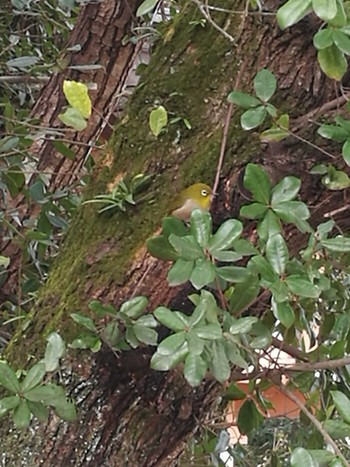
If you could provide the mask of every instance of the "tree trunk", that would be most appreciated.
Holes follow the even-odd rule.
[[[69,314],[78,310],[88,313],[87,303],[96,298],[117,307],[135,293],[147,295],[150,301],[149,312],[160,303],[185,312],[189,310],[188,287],[169,288],[166,282],[167,264],[150,258],[145,251],[145,242],[158,228],[176,191],[196,181],[213,183],[227,109],[226,98],[237,82],[240,90],[251,91],[254,74],[263,67],[269,68],[278,78],[279,91],[273,104],[287,109],[292,119],[291,127],[300,128],[299,134],[312,139],[314,129],[308,121],[308,114],[335,97],[334,83],[324,77],[317,67],[311,37],[319,26],[307,19],[282,34],[271,17],[232,15],[225,13],[213,14],[214,21],[236,39],[233,44],[209,24],[203,28],[200,24],[201,15],[192,2],[186,2],[178,17],[169,23],[124,117],[115,130],[113,150],[107,152],[94,180],[87,190],[87,197],[104,192],[125,174],[134,175],[140,173],[154,174],[151,192],[156,202],[141,204],[108,218],[98,215],[92,206],[82,207],[72,224],[61,253],[42,291],[30,324],[25,333],[20,331],[8,347],[7,358],[18,366],[26,364],[26,355],[42,355],[45,335],[57,329],[69,343],[76,334]],[[105,350],[96,355],[80,353],[66,363],[62,379],[79,407],[79,421],[66,425],[53,416],[47,426],[35,427],[35,437],[20,433],[14,437],[11,420],[3,422],[0,432],[5,465],[20,465],[20,456],[25,456],[26,464],[93,466],[174,466],[189,438],[216,408],[216,398],[221,387],[209,378],[197,389],[189,388],[179,369],[164,374],[149,369],[150,348],[143,348],[116,356]],[[319,222],[325,213],[342,202],[342,194],[325,192],[318,180],[308,175],[309,168],[327,158],[323,153],[300,142],[289,141],[268,146],[239,127],[239,112],[235,111],[230,127],[218,198],[213,207],[213,216],[216,224],[238,212],[242,199],[238,173],[249,161],[265,164],[274,180],[291,173],[302,177],[304,185],[302,197],[313,209],[312,221]],[[168,126],[167,131],[156,139],[149,132],[148,117],[153,105],[160,102],[174,117],[185,117],[191,122],[192,131],[179,122]],[[268,1],[263,3],[266,10],[275,11],[280,1]],[[344,216],[342,225],[345,231],[350,223]],[[304,238],[296,236],[299,250]],[[244,10],[245,0],[235,8]],[[223,3],[215,0],[213,6]]]
[[[101,151],[94,148],[103,131],[107,129],[109,120],[118,109],[126,87],[130,82],[130,71],[137,65],[136,56],[140,54],[141,42],[136,46],[132,41],[124,42],[126,37],[132,34],[132,25],[135,20],[135,13],[140,0],[130,0],[126,2],[117,0],[111,1],[104,0],[100,2],[91,2],[82,7],[77,22],[66,48],[76,45],[82,46],[79,53],[67,52],[63,60],[65,69],[61,72],[54,74],[40,94],[31,114],[32,118],[40,120],[42,128],[53,128],[64,133],[64,137],[55,137],[56,142],[62,140],[76,153],[73,160],[62,155],[54,148],[50,134],[46,139],[37,140],[29,150],[31,157],[37,160],[36,170],[47,174],[49,182],[47,189],[51,193],[74,185],[84,174],[84,163],[91,152],[97,160]],[[64,80],[74,80],[85,83],[95,83],[97,89],[90,91],[93,110],[86,129],[78,132],[64,126],[58,117],[67,103],[62,90]],[[7,300],[10,294],[15,295],[19,281],[18,274],[23,257],[22,247],[12,239],[1,240],[0,248],[1,254],[10,258],[10,266],[6,282],[2,286],[0,296],[2,302]],[[26,195],[20,193],[11,204],[11,208],[18,209],[17,225],[25,220],[38,218],[41,207],[39,203],[26,203]],[[78,71],[69,67],[85,66],[102,65],[99,69]],[[39,178],[35,175],[31,177],[30,185]]]

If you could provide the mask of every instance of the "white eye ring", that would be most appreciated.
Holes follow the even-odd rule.
[[[201,195],[204,197],[208,196],[208,194],[207,190],[203,189],[202,191],[201,189]]]

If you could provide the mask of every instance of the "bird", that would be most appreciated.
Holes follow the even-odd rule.
[[[185,221],[189,221],[192,213],[195,209],[199,209],[204,212],[208,212],[210,209],[213,193],[211,187],[203,183],[196,183],[181,191],[172,204],[171,209],[171,215]]]

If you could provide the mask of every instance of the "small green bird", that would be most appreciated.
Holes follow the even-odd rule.
[[[189,221],[193,210],[199,209],[205,212],[209,212],[212,199],[212,189],[207,185],[203,183],[196,183],[183,190],[177,197],[172,204],[171,209],[171,215],[185,221]]]

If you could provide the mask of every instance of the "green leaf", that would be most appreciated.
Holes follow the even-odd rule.
[[[87,122],[82,115],[79,110],[75,109],[76,108],[69,107],[63,114],[59,114],[58,117],[66,126],[71,127],[77,131],[81,131],[85,129],[87,126]]]
[[[277,280],[278,279],[278,275],[274,271],[271,265],[266,259],[266,258],[261,255],[257,255],[253,257],[252,257],[249,263],[249,266],[254,265],[254,272],[260,274],[262,278],[269,282],[273,282]]]
[[[176,353],[183,345],[185,341],[186,337],[186,333],[184,332],[177,332],[177,333],[170,336],[165,339],[161,342],[159,344],[157,349],[157,353],[161,355],[170,355]]]
[[[29,67],[35,65],[39,60],[39,58],[35,56],[20,56],[22,57],[17,57],[13,59],[9,60],[5,63],[7,67],[13,68],[17,68],[21,70],[25,70]]]
[[[322,50],[319,50],[317,56],[319,64],[322,70],[328,77],[337,81],[340,81],[344,75],[347,69],[347,61],[345,57],[343,52],[341,52],[337,46],[333,44],[333,45],[329,47]]]
[[[343,142],[347,140],[349,138],[350,132],[350,131],[343,127],[336,125],[330,125],[322,124],[317,131],[318,134],[325,138],[334,140],[339,142]]]
[[[162,223],[162,235],[169,238],[170,234],[173,234],[180,237],[183,236],[187,235],[187,230],[183,221],[178,218],[171,216],[163,218]]]
[[[13,393],[18,393],[20,390],[20,384],[15,373],[10,366],[9,367],[6,363],[0,362],[0,385],[7,389],[8,390]]]
[[[190,232],[194,237],[199,245],[203,248],[207,247],[211,233],[211,217],[209,213],[196,209],[191,213],[190,228]]]
[[[338,412],[345,422],[350,424],[350,401],[348,397],[343,393],[339,391],[330,391],[335,405]]]
[[[259,106],[261,103],[257,98],[246,93],[238,91],[232,91],[228,96],[228,101],[241,107],[245,109],[247,109]]]
[[[281,234],[278,233],[269,238],[266,245],[266,257],[269,262],[276,273],[281,276],[285,273],[287,263],[289,259],[289,254],[287,246]]]
[[[348,188],[350,185],[350,179],[347,174],[343,171],[337,170],[333,167],[329,167],[329,169],[328,174],[323,177],[322,178],[322,182],[328,189],[333,190],[342,190]]]
[[[325,430],[329,433],[330,436],[336,439],[344,438],[350,436],[350,424],[348,424],[340,420],[326,420],[323,425]]]
[[[278,204],[282,202],[289,201],[293,200],[297,195],[300,189],[301,183],[300,179],[292,176],[287,176],[282,179],[272,190],[271,202],[272,208],[276,204]]]
[[[97,333],[97,329],[93,321],[90,317],[76,313],[69,314],[73,320],[81,326],[82,326],[91,331]]]
[[[201,259],[196,260],[195,265],[191,274],[190,279],[191,284],[198,290],[211,283],[215,279],[216,271],[214,264],[208,259]]]
[[[231,383],[223,395],[224,400],[241,400],[246,398],[246,393],[239,387],[234,383]]]
[[[51,405],[55,405],[55,401],[62,397],[65,397],[64,389],[62,387],[52,383],[49,384],[38,386],[28,390],[24,392],[24,396],[27,400],[35,402],[42,402]]]
[[[253,302],[258,295],[260,291],[259,279],[256,277],[250,277],[245,281],[236,285],[230,299],[230,309],[232,313],[237,313],[246,308],[249,304]]]
[[[227,250],[219,251],[215,250],[210,252],[213,257],[217,260],[221,262],[234,262],[238,261],[242,259],[242,255],[237,253],[238,252],[230,251],[225,251]]]
[[[66,157],[71,160],[74,160],[76,156],[76,153],[65,144],[61,141],[57,140],[53,140],[51,144],[56,150]]]
[[[75,404],[73,402],[69,401],[64,397],[63,397],[59,399],[58,399],[54,405],[56,414],[62,419],[68,421],[72,421],[76,420],[77,416]]]
[[[277,14],[277,20],[278,24],[281,29],[285,29],[290,26],[294,25],[307,15],[311,10],[311,0],[288,0],[282,7],[278,9]]]
[[[158,335],[158,334],[155,330],[148,327],[136,324],[133,326],[133,330],[137,339],[141,342],[147,344],[145,345],[149,345],[153,346],[157,345]]]
[[[223,384],[230,377],[231,371],[229,363],[225,351],[224,341],[220,340],[221,341],[213,341],[211,351],[211,355],[210,370],[216,380]]]
[[[279,320],[287,329],[291,327],[294,323],[295,319],[295,314],[293,309],[288,302],[277,303],[272,297],[272,307],[273,313],[277,320]]]
[[[184,330],[186,325],[178,318],[176,314],[169,309],[165,307],[159,307],[154,310],[153,314],[161,324],[172,330],[176,332]]]
[[[328,21],[329,25],[330,25],[337,28],[341,28],[345,26],[346,26],[347,21],[347,17],[343,0],[336,0],[337,4],[337,13],[336,15],[332,20]]]
[[[119,329],[118,322],[114,321],[112,321],[105,326],[102,331],[102,338],[109,346],[113,348],[117,347],[120,342],[121,333]]]
[[[200,326],[195,327],[193,331],[198,337],[202,339],[213,340],[220,339],[222,336],[222,331],[221,326],[217,323],[210,323],[212,324],[208,324]]]
[[[46,347],[44,359],[44,364],[45,362],[47,372],[56,371],[59,366],[59,360],[65,355],[66,351],[65,343],[59,334],[53,331],[47,338],[48,343]]]
[[[147,297],[143,296],[137,296],[123,303],[120,309],[120,313],[124,314],[130,318],[134,319],[138,318],[142,315],[146,308],[148,304],[148,300]]]
[[[228,250],[232,247],[234,242],[238,239],[242,232],[243,226],[241,222],[235,219],[230,219],[221,224],[216,233],[211,237],[209,244],[209,251],[215,256],[216,252],[224,250]]]
[[[20,400],[19,396],[15,395],[17,396],[8,396],[0,399],[0,413],[2,413],[2,411],[6,411],[6,412],[13,409],[19,405],[20,401]]]
[[[332,37],[335,44],[341,51],[348,55],[350,54],[350,40],[346,34],[334,28]]]
[[[257,73],[254,79],[254,87],[256,94],[263,102],[267,102],[272,97],[276,90],[277,86],[277,81],[273,73],[267,69],[263,69]]]
[[[289,275],[285,280],[286,283],[291,292],[302,297],[314,298],[318,298],[322,291],[317,287],[309,280],[307,276],[299,275]]]
[[[138,8],[136,14],[137,17],[140,17],[148,13],[154,9],[158,1],[159,0],[144,0]]]
[[[290,133],[286,130],[284,130],[280,128],[275,125],[272,126],[272,127],[260,133],[260,139],[263,141],[268,141],[266,142],[273,141],[281,141],[290,135]]]
[[[239,334],[245,334],[251,331],[253,325],[258,322],[258,318],[254,317],[242,317],[244,318],[235,319],[233,323],[230,327],[230,331],[229,332],[234,335]]]
[[[27,401],[23,399],[21,399],[19,404],[14,410],[13,419],[16,427],[20,429],[29,427],[31,417],[31,413]]]
[[[198,244],[194,237],[190,236],[179,237],[173,234],[169,235],[169,241],[178,255],[182,258],[189,261],[198,259],[204,257],[204,253],[202,249]]]
[[[10,170],[9,168],[6,172],[2,172],[2,177],[5,182],[6,182],[7,188],[9,191],[12,198],[16,197],[22,189],[25,184],[25,177],[20,167],[18,166],[12,166]]]
[[[258,428],[264,419],[263,415],[258,411],[253,400],[246,400],[241,407],[238,414],[237,424],[241,433],[244,434],[248,434],[254,429]]]
[[[28,402],[28,406],[31,413],[42,422],[46,422],[48,419],[49,415],[49,411],[47,407],[42,403],[41,402],[37,402],[27,401]]]
[[[331,20],[336,16],[337,12],[337,5],[336,0],[312,0],[312,6],[314,11],[318,17],[327,22]]]
[[[154,257],[163,260],[168,261],[173,261],[177,259],[179,255],[175,252],[173,248],[168,239],[164,236],[156,236],[146,240],[146,244],[148,252]]]
[[[26,391],[31,389],[35,387],[41,383],[46,373],[46,369],[45,364],[44,362],[40,362],[36,364],[28,371],[28,372],[25,378],[21,384],[21,391],[25,392]]]
[[[315,462],[309,452],[305,449],[301,447],[296,447],[292,452],[290,462],[290,466],[293,467],[319,467],[318,463]]]
[[[190,261],[180,258],[173,264],[173,265],[169,271],[167,277],[168,282],[170,286],[177,286],[188,281],[194,268],[194,261]]]
[[[93,351],[97,351],[101,348],[101,343],[100,338],[95,334],[88,333],[84,334],[81,334],[75,339],[73,341],[69,346],[70,348],[75,349],[90,349]]]
[[[270,237],[281,232],[282,230],[281,222],[277,215],[272,209],[268,209],[262,221],[258,224],[257,229],[258,234],[260,239],[264,240],[266,242],[268,239]]]
[[[253,245],[251,242],[245,239],[239,239],[234,242],[234,248],[237,253],[243,256],[248,256],[253,255],[258,253],[258,251]]]
[[[247,131],[255,128],[262,124],[267,114],[267,110],[266,110],[265,106],[259,106],[252,109],[250,109],[244,112],[241,117],[241,125],[243,129]]]
[[[349,237],[337,236],[337,237],[330,239],[322,240],[321,242],[322,246],[329,250],[329,251],[338,252],[349,252],[350,250],[350,239]]]
[[[259,219],[263,218],[268,210],[268,209],[267,205],[259,203],[251,203],[251,204],[241,207],[240,212],[240,216],[250,219]]]
[[[316,33],[313,39],[313,42],[316,49],[321,50],[331,46],[333,44],[333,40],[332,29],[328,28],[320,30]]]
[[[79,112],[81,116],[85,118],[89,118],[91,114],[91,101],[88,93],[88,89],[86,85],[82,83],[74,81],[64,80],[63,87],[63,91],[67,100],[73,109],[75,109]]]
[[[152,369],[159,371],[167,371],[173,368],[185,359],[188,353],[188,347],[187,342],[183,342],[185,343],[178,349],[177,349],[175,353],[168,355],[163,355],[157,352],[152,356],[150,365]]]
[[[342,152],[343,158],[345,162],[349,167],[350,165],[350,138],[348,138],[345,142],[342,148]]]
[[[271,184],[267,174],[261,167],[255,164],[249,163],[246,168],[244,176],[244,186],[252,193],[254,200],[258,202],[263,204],[268,205],[270,201],[271,189]]]
[[[167,125],[168,121],[168,117],[166,109],[162,106],[159,106],[158,108],[151,111],[149,118],[149,123],[151,131],[152,132],[154,136],[158,137],[163,128]]]
[[[216,274],[223,279],[229,282],[236,283],[243,282],[248,279],[251,275],[250,271],[243,267],[229,266],[225,266],[221,267],[216,267]]]
[[[185,378],[189,384],[193,387],[200,385],[205,376],[207,369],[207,364],[200,355],[194,355],[189,353],[186,358],[184,368],[184,374]]]

